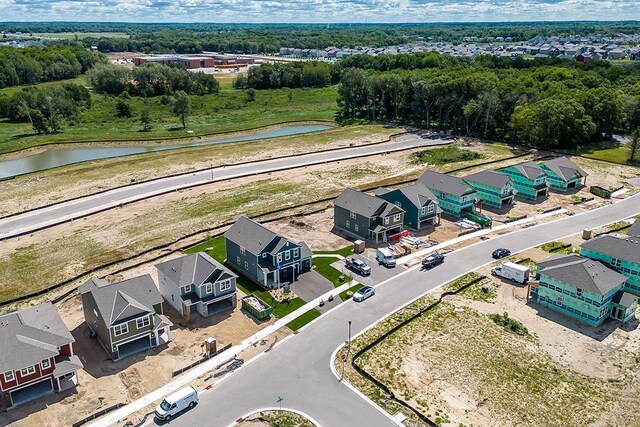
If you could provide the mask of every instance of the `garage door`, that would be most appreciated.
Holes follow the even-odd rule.
[[[150,338],[151,336],[147,335],[140,338],[118,346],[118,358],[123,358],[135,353],[143,351],[151,347]]]
[[[233,307],[232,299],[231,298],[227,298],[210,304],[207,307],[207,311],[208,315],[211,315],[219,312],[222,311],[230,309]]]
[[[53,387],[52,380],[49,378],[47,379],[21,389],[11,392],[11,396],[12,402],[14,406],[19,405],[34,399],[53,393]]]

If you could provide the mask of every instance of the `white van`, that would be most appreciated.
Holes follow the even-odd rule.
[[[188,407],[191,408],[198,402],[198,393],[192,386],[188,386],[181,389],[167,397],[156,407],[155,413],[158,418],[162,420],[169,420],[174,416]]]
[[[396,266],[396,261],[393,255],[389,249],[383,248],[378,248],[376,254],[376,258],[379,264],[381,264],[389,268],[392,268]]]

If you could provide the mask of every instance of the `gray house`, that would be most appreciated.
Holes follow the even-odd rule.
[[[433,225],[439,223],[442,210],[439,206],[436,196],[422,183],[415,183],[415,184],[391,190],[384,188],[375,190],[376,196],[394,204],[404,210],[404,224],[408,227],[415,230],[420,230],[422,226],[426,224]]]
[[[174,325],[163,313],[163,298],[149,274],[111,284],[102,279],[92,278],[79,287],[79,291],[81,295],[86,323],[102,344],[113,360],[117,360],[146,349],[168,343],[171,339],[170,327]]]
[[[227,264],[233,267],[247,277],[267,288],[280,288],[283,284],[294,282],[300,274],[311,269],[312,263],[312,252],[306,243],[293,241],[277,234],[258,223],[242,215],[224,235],[226,247]]]
[[[403,231],[404,217],[404,209],[382,198],[370,195],[347,187],[334,201],[334,223],[335,227],[355,237],[377,242],[387,242],[390,236]]]
[[[198,253],[184,256],[155,265],[158,273],[159,287],[161,293],[165,300],[184,316],[188,318],[194,309],[204,317],[209,316],[224,310],[233,309],[236,305],[236,283],[237,275],[202,251]]]

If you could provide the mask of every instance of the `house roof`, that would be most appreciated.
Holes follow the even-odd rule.
[[[52,304],[48,302],[47,303],[4,315],[0,317],[0,368],[0,372],[15,370],[34,365],[44,359],[58,355],[58,348],[75,341],[73,337]]]
[[[462,177],[466,182],[470,181],[485,185],[487,186],[501,189],[510,182],[513,180],[508,176],[491,170],[484,170],[479,172]]]
[[[345,209],[360,215],[370,218],[377,214],[385,216],[395,209],[401,212],[401,209],[381,198],[364,193],[347,187],[334,201],[334,205]]]
[[[637,298],[636,296],[627,292],[620,290],[614,296],[612,300],[615,304],[619,305],[626,308],[630,308],[636,300]]]
[[[194,285],[199,286],[205,283],[214,283],[219,280],[223,280],[232,277],[237,277],[235,274],[204,252],[197,253],[183,256],[155,265],[155,267],[173,282],[179,286]]]
[[[590,292],[600,295],[604,295],[619,286],[625,283],[626,277],[597,261],[582,257],[572,258],[567,257],[566,262],[546,267],[541,272],[542,275],[546,275],[559,281]]]
[[[623,239],[608,235],[604,235],[587,241],[581,245],[581,247],[608,255],[617,258],[637,264],[640,264],[640,238],[636,237],[630,237]]]
[[[432,171],[426,171],[418,180],[418,182],[423,184],[430,189],[439,191],[456,196],[461,196],[476,191],[460,178]]]
[[[163,302],[163,299],[150,275],[147,274],[142,276],[137,277],[111,284],[103,280],[91,278],[79,288],[80,294],[91,293],[94,299],[98,313],[106,325],[114,325],[139,314],[155,312],[152,306]]]
[[[278,235],[260,224],[244,216],[240,216],[237,220],[225,233],[224,237],[244,248],[253,254],[260,254]]]
[[[569,262],[579,261],[584,258],[574,254],[553,254],[537,263],[538,270],[559,265],[565,264]]]
[[[531,161],[518,164],[509,167],[516,169],[523,175],[527,178],[531,180],[535,180],[538,176],[545,173],[543,169],[537,164]]]
[[[543,164],[561,178],[562,180],[567,181],[576,176],[580,177],[584,177],[588,176],[588,173],[573,163],[568,157],[562,156],[540,163]]]
[[[627,233],[629,236],[634,237],[640,237],[640,220],[636,219],[635,221],[629,229]]]
[[[404,195],[416,208],[420,208],[431,202],[438,204],[437,198],[427,186],[420,182],[413,183],[414,184],[398,188],[394,191],[398,191]],[[388,193],[392,191],[385,188],[381,188],[374,191],[376,194],[380,195]]]

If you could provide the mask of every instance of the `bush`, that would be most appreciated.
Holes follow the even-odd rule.
[[[469,161],[482,158],[482,155],[476,152],[452,146],[444,147],[421,151],[414,154],[415,159],[420,163],[426,163],[434,165],[442,165],[459,162]]]
[[[529,335],[527,328],[518,321],[509,317],[507,312],[504,312],[503,315],[495,314],[488,315],[495,323],[516,334],[521,336],[525,336]]]

